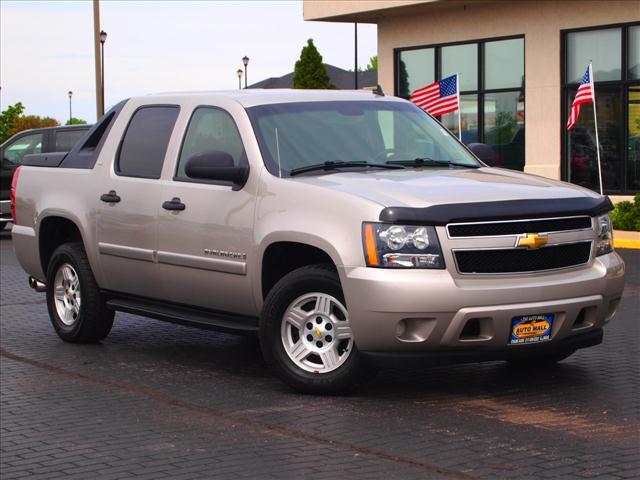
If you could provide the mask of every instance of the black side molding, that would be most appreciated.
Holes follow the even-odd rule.
[[[558,199],[530,199],[488,202],[445,204],[431,206],[422,208],[400,207],[386,207],[381,212],[379,218],[381,222],[416,224],[443,225],[454,222],[523,219],[556,216],[569,216],[582,215],[597,216],[608,212],[613,209],[613,204],[607,196],[599,197],[585,197]]]
[[[204,329],[239,334],[258,334],[258,319],[234,314],[201,309],[137,298],[119,298],[112,298],[105,303],[108,309],[135,314],[173,323]]]

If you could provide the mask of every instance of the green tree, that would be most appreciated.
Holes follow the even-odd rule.
[[[321,56],[314,44],[312,39],[309,39],[306,46],[302,48],[300,59],[296,62],[293,77],[293,87],[296,89],[334,89],[335,87],[331,83]]]
[[[72,117],[64,124],[67,125],[82,125],[87,124],[87,121],[86,120],[74,117]]]
[[[370,57],[369,63],[366,67],[366,72],[378,71],[378,56],[377,55]]]
[[[24,106],[20,101],[14,105],[8,106],[6,110],[5,110],[0,113],[0,144],[2,143],[13,135],[12,131],[17,120],[22,114],[24,110]]]
[[[56,119],[48,117],[42,117],[35,115],[29,115],[27,116],[20,116],[16,118],[14,122],[12,127],[9,132],[10,136],[14,135],[19,132],[30,129],[49,127],[59,126],[60,124]]]

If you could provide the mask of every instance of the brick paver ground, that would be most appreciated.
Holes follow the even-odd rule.
[[[131,315],[118,314],[111,335],[99,345],[69,345],[59,340],[49,323],[43,296],[30,290],[15,257],[6,231],[0,241],[0,478],[5,479],[105,479],[302,478],[395,479],[638,478],[640,470],[640,251],[621,250],[628,267],[628,283],[618,317],[606,328],[604,345],[581,351],[553,369],[522,374],[500,362],[415,369],[407,371],[385,371],[355,395],[330,398],[298,395],[290,391],[267,371],[255,340],[167,324]]]

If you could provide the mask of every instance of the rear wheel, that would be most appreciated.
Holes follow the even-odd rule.
[[[360,358],[354,340],[347,309],[337,273],[329,265],[314,265],[297,269],[281,279],[267,296],[260,325],[260,343],[266,360],[286,383],[302,392],[318,394],[335,394],[350,390],[366,379],[368,371]]]
[[[105,338],[109,333],[112,327],[114,316],[114,312],[107,309],[91,269],[82,243],[75,242],[65,244],[57,248],[53,254],[48,268],[47,281],[47,303],[50,319],[56,332],[64,341],[78,343],[96,342]]]

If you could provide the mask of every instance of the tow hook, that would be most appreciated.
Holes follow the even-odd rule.
[[[29,286],[37,292],[41,293],[46,291],[46,284],[40,281],[32,276],[30,276],[28,280]]]

